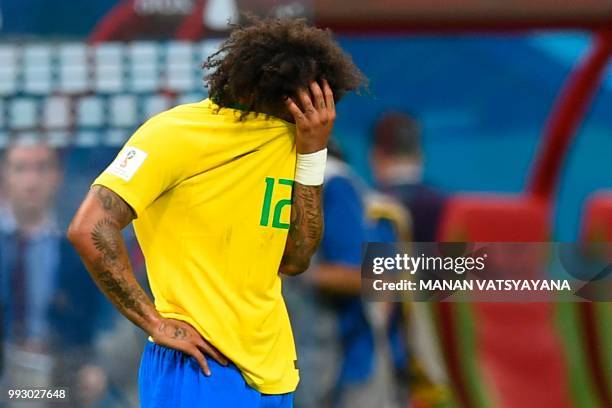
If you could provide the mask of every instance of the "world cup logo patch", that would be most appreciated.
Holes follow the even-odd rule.
[[[127,151],[126,155],[120,164],[120,167],[125,168],[127,165],[129,160],[135,157],[136,155],[136,151],[133,149],[131,149]]]
[[[126,181],[129,181],[144,162],[148,155],[146,152],[134,147],[129,147],[122,151],[106,170],[106,172],[114,175]]]

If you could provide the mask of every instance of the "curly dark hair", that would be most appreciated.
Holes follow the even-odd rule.
[[[208,58],[203,64],[203,68],[212,72],[205,77],[211,99],[221,107],[229,107],[239,103],[245,106],[246,111],[274,114],[284,109],[283,100],[284,96],[294,96],[298,88],[307,88],[311,81],[327,80],[337,101],[348,92],[357,90],[366,83],[365,77],[355,65],[349,55],[344,52],[334,40],[330,31],[312,27],[303,19],[285,19],[269,18],[263,19],[246,15],[246,24],[235,26],[229,37],[221,46],[219,50]]]

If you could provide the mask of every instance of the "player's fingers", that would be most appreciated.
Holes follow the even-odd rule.
[[[285,99],[285,103],[289,111],[295,119],[296,123],[301,122],[305,120],[305,118],[304,114],[292,98],[288,97]]]
[[[312,102],[310,94],[307,90],[303,89],[299,89],[298,91],[298,95],[303,111],[306,116],[313,115],[311,114],[315,113],[315,109]]]
[[[211,372],[208,366],[205,356],[199,348],[195,346],[192,346],[188,348],[187,353],[194,358],[195,358],[198,363],[206,376],[210,376]]]
[[[323,91],[326,105],[329,111],[334,113],[335,115],[335,105],[333,93],[331,87],[330,87],[328,82],[324,78],[323,83]]]
[[[229,362],[227,358],[213,346],[208,343],[204,340],[203,340],[196,345],[202,351],[208,355],[220,364],[224,366],[227,366]]]
[[[208,355],[220,364],[224,366],[228,366],[228,361],[220,352],[213,348],[207,347],[206,346],[203,350]]]
[[[314,104],[316,108],[320,111],[322,111],[326,109],[326,102],[324,98],[323,92],[321,88],[317,82],[313,81],[310,85],[310,90],[313,97]]]

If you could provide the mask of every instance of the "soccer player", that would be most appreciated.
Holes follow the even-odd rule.
[[[251,19],[248,25],[236,28],[218,51],[205,62],[210,99],[177,107],[148,120],[130,139],[110,166],[97,178],[67,231],[94,280],[120,312],[151,336],[143,353],[139,376],[141,405],[147,407],[290,407],[299,376],[291,328],[282,295],[280,274],[295,275],[304,271],[320,241],[322,229],[321,195],[327,143],[335,118],[335,104],[342,95],[361,86],[364,77],[335,42],[329,32],[308,26],[303,20]],[[120,231],[133,221],[145,258],[154,304],[134,278]]]

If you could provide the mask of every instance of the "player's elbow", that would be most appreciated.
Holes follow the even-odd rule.
[[[66,237],[70,243],[74,246],[75,245],[79,242],[80,237],[82,237],[82,231],[79,230],[77,226],[74,225],[74,220],[69,226],[66,233]]]
[[[83,224],[78,222],[75,217],[75,219],[73,219],[68,228],[66,233],[66,237],[73,246],[78,249],[80,244],[84,242],[89,232],[83,227]]]

